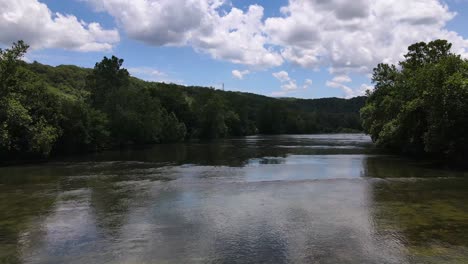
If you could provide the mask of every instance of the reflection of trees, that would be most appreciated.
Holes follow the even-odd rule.
[[[20,263],[34,254],[47,252],[48,248],[62,247],[62,254],[67,254],[75,249],[69,245],[76,239],[103,239],[102,243],[110,242],[109,237],[118,238],[122,227],[126,222],[131,209],[138,204],[144,194],[144,185],[134,185],[131,181],[160,180],[146,168],[138,168],[138,164],[112,163],[102,166],[93,167],[90,162],[83,165],[55,165],[0,168],[0,263]],[[68,227],[77,233],[69,234],[64,233]],[[85,215],[90,212],[87,208],[89,200],[92,215]],[[83,192],[74,190],[90,190]]]
[[[151,146],[137,147],[130,149],[115,151],[109,151],[79,158],[85,161],[138,161],[152,163],[169,163],[178,165],[185,164],[190,164],[216,166],[233,166],[238,167],[243,166],[248,163],[250,159],[256,159],[266,157],[284,157],[288,155],[317,155],[350,154],[360,154],[372,152],[372,148],[368,148],[368,143],[342,142],[337,143],[332,140],[318,140],[304,136],[301,140],[293,137],[281,136],[253,136],[253,137],[230,139],[224,139],[209,141],[194,141],[182,144],[162,144]]]
[[[367,219],[366,207],[353,207],[365,200],[365,186],[360,182],[330,181],[304,182],[284,185],[278,182],[267,185],[263,182],[235,185],[229,181],[226,185],[221,181],[197,181],[202,177],[213,176],[235,177],[261,170],[254,168],[225,168],[216,166],[242,166],[254,160],[261,164],[274,164],[284,162],[287,155],[333,154],[335,150],[304,148],[294,140],[282,140],[273,136],[242,139],[223,140],[206,143],[193,142],[186,144],[164,144],[136,150],[126,150],[100,153],[81,158],[84,162],[58,163],[0,171],[0,260],[16,258],[12,262],[19,262],[21,257],[15,254],[43,253],[50,249],[59,251],[57,258],[68,257],[77,252],[87,257],[101,249],[110,250],[93,257],[112,258],[111,250],[139,250],[137,256],[153,261],[153,257],[170,260],[204,256],[199,252],[206,252],[221,262],[229,262],[240,255],[247,260],[257,260],[287,262],[291,260],[291,251],[300,263],[336,257],[336,249],[340,251],[341,257],[356,259],[366,257],[362,241],[372,241],[366,234],[359,236],[369,227],[360,225]],[[36,245],[20,245],[19,236],[28,232],[35,233],[34,242],[29,234],[27,239]],[[311,167],[307,164],[294,172],[286,168],[284,172],[302,174],[310,172]],[[183,173],[183,180],[159,185],[150,182],[177,178]],[[332,166],[322,166],[324,173],[333,174]],[[332,203],[344,194],[347,198],[338,204]],[[176,166],[182,164],[208,165],[214,167],[194,166]],[[374,167],[381,170],[382,166],[376,160]],[[328,219],[342,219],[337,225]],[[275,166],[264,166],[276,173]],[[39,225],[43,231],[31,231]],[[73,246],[76,241],[80,242],[82,247]],[[314,229],[308,225],[316,220]],[[349,217],[358,220],[353,222],[348,221]],[[352,168],[359,170],[360,164]]]
[[[21,263],[21,248],[26,241],[23,235],[25,231],[31,228],[37,229],[38,225],[38,217],[48,213],[53,208],[56,197],[56,193],[45,192],[53,186],[57,184],[60,178],[53,174],[39,175],[33,173],[38,171],[36,167],[25,167],[21,168],[2,168],[0,171],[0,263]]]
[[[90,192],[90,205],[93,210],[93,214],[95,218],[97,231],[100,234],[117,238],[122,228],[127,222],[132,210],[140,206],[143,201],[147,198],[147,190],[152,186],[151,181],[164,181],[168,180],[168,176],[163,174],[153,163],[127,162],[115,162],[97,171],[99,175],[93,175],[87,179],[85,183]]]
[[[408,250],[410,256],[424,262],[432,262],[437,263],[436,258],[447,257],[454,254],[460,256],[468,257],[468,237],[468,205],[466,201],[468,197],[468,179],[464,177],[455,177],[461,175],[460,173],[433,169],[403,160],[388,159],[376,157],[365,159],[366,176],[371,177],[383,178],[387,180],[373,182],[371,190],[371,197],[372,215],[377,233],[384,239],[398,239]],[[457,252],[458,245],[465,249],[463,253]]]
[[[96,227],[99,229],[97,233],[102,233],[108,236],[113,236],[118,235],[118,232],[125,222],[133,200],[140,192],[118,184],[118,176],[116,177],[109,177],[101,178],[97,177],[91,180],[90,185],[91,194],[90,197],[90,205],[93,209],[93,212],[96,219]]]
[[[423,168],[415,169],[415,164],[413,164],[408,161],[402,160],[401,158],[389,156],[372,156],[365,159],[365,164],[364,169],[367,171],[365,176],[373,178],[407,178],[426,177],[431,175],[427,175],[428,171],[424,170]]]

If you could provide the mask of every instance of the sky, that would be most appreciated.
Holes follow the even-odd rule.
[[[453,51],[468,59],[468,0],[246,0],[0,0],[0,47],[6,48],[16,41],[22,39],[32,47],[24,59],[51,65],[72,64],[84,67],[92,67],[105,56],[116,56],[124,59],[124,66],[134,76],[151,81],[169,82],[186,85],[209,86],[220,89],[224,83],[225,90],[249,92],[278,97],[318,98],[327,97],[348,98],[364,94],[367,89],[372,89],[371,77],[372,69],[379,63],[397,63],[402,60],[408,46],[416,42],[441,38],[449,40],[453,45]]]

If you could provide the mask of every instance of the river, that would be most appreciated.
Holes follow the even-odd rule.
[[[335,134],[331,135],[308,135],[256,136],[210,142],[158,145],[136,149],[57,159],[47,163],[0,168],[0,263],[206,263],[468,263],[468,172],[440,168],[429,163],[378,154],[367,136],[359,134]]]

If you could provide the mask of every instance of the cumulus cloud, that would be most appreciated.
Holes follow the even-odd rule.
[[[281,11],[284,16],[267,18],[265,22],[265,31],[269,36],[272,43],[284,47],[282,54],[285,59],[300,66],[313,69],[323,67],[329,67],[331,73],[338,74],[346,74],[350,72],[357,72],[368,73],[378,63],[383,61],[392,63],[396,63],[406,51],[406,47],[417,41],[427,41],[437,38],[447,39],[454,44],[455,51],[467,55],[468,41],[457,33],[446,29],[446,25],[455,15],[442,1],[436,0],[415,1],[397,0],[359,0],[355,1],[337,0],[324,1],[320,0],[290,0],[287,6],[282,7]]]
[[[352,97],[365,95],[366,91],[369,90],[373,90],[373,86],[371,86],[367,84],[363,84],[359,87],[355,89],[352,88],[342,83],[338,82],[331,80],[333,81],[328,81],[326,82],[326,86],[333,88],[337,88],[342,90],[345,96],[345,98],[352,98]]]
[[[438,38],[446,39],[453,43],[454,51],[468,58],[468,41],[456,32],[448,30],[445,25],[456,16],[442,0],[358,0],[354,1],[342,0],[289,0],[287,5],[281,7],[279,16],[264,17],[264,8],[259,5],[252,5],[243,10],[227,4],[227,0],[137,0],[133,1],[109,0],[83,0],[92,4],[97,10],[109,13],[125,31],[129,37],[155,46],[174,45],[190,46],[200,52],[209,54],[213,58],[256,68],[266,68],[280,66],[286,61],[310,69],[328,68],[330,73],[340,76],[346,76],[351,73],[367,74],[380,62],[395,63],[400,60],[410,44],[419,41],[428,41]],[[292,82],[284,84],[291,88],[295,87]]]
[[[136,75],[140,74],[149,76],[158,77],[162,77],[166,76],[166,74],[156,69],[149,67],[133,67],[126,69],[132,74],[136,74]]]
[[[297,89],[297,87],[296,80],[289,80],[291,81],[286,82],[281,85],[281,88],[285,91],[293,91]]]
[[[263,31],[263,7],[256,5],[252,5],[245,11],[234,7],[228,12],[218,10],[224,4],[224,0],[160,0],[156,1],[144,0],[127,1],[115,0],[84,0],[90,3],[99,11],[103,11],[112,15],[131,38],[156,46],[166,45],[173,46],[191,45],[197,51],[210,54],[213,58],[228,61],[233,63],[247,65],[260,68],[278,66],[283,63],[283,59],[279,52],[267,47],[267,37]]]
[[[132,1],[112,0],[79,0],[86,2],[99,12],[105,12],[115,19],[117,27],[123,30],[129,38],[155,46],[188,46],[201,53],[209,54],[212,58],[247,66],[251,70],[277,67],[287,62],[312,70],[326,68],[336,77],[328,83],[330,87],[340,87],[344,91],[350,89],[355,93],[359,92],[360,87],[353,89],[347,84],[351,82],[348,74],[355,73],[369,74],[379,62],[394,63],[400,60],[410,44],[420,41],[428,41],[438,38],[446,39],[453,43],[454,52],[468,58],[468,40],[456,32],[447,29],[447,25],[456,15],[443,0],[327,0],[290,0],[280,9],[281,15],[265,17],[263,6],[251,5],[243,9],[237,8],[225,0],[136,0]],[[108,50],[119,41],[119,32],[114,29],[103,29],[100,24],[83,22],[74,16],[51,12],[46,5],[36,0],[0,0],[0,43],[8,44],[22,38],[36,48],[60,47],[72,50],[87,51]],[[292,90],[311,86],[305,83],[299,87],[294,79],[282,81],[282,90]],[[232,73],[235,78],[242,79],[247,74],[235,69]]]
[[[271,94],[274,96],[283,96],[291,92],[294,92],[301,89],[297,86],[297,81],[289,76],[289,73],[285,71],[282,71],[278,72],[272,73],[273,77],[275,77],[281,84],[281,91],[276,91]],[[303,86],[302,84],[302,89],[306,89],[308,88],[312,85],[313,81],[310,79],[306,79],[305,78]]]
[[[171,78],[166,73],[154,68],[150,67],[131,67],[127,69],[131,75],[147,81],[159,82],[172,83],[176,83],[183,84],[183,80],[175,80]]]
[[[99,23],[87,23],[78,19],[72,15],[66,15],[58,13],[52,13],[50,9],[44,4],[36,0],[0,0],[0,42],[7,45],[18,40],[23,40],[34,48],[61,48],[78,51],[102,51],[112,49],[113,45],[119,41],[119,32],[115,29],[106,30],[102,28]]]
[[[264,18],[264,7],[257,5],[251,5],[244,10],[228,5],[226,0],[136,0],[132,1],[112,0],[81,0],[89,3],[96,11],[105,12],[114,17],[118,26],[124,30],[129,37],[156,46],[191,46],[197,51],[209,54],[214,58],[239,64],[262,68],[280,66],[285,61],[294,63],[302,67],[314,69],[327,66],[333,74],[346,74],[353,71],[367,73],[379,62],[395,62],[402,58],[407,46],[417,41],[439,38],[447,39],[453,43],[456,52],[468,55],[468,41],[456,32],[447,30],[445,25],[456,16],[442,0],[409,1],[405,0],[358,0],[354,1],[340,0],[289,0],[287,5],[282,7],[280,16]],[[0,0],[1,15],[0,20],[1,42],[9,42],[22,38],[38,47],[63,47],[75,50],[99,50],[108,49],[120,39],[116,29],[106,30],[96,23],[86,23],[71,15],[53,14],[46,5],[34,0]]]
[[[347,75],[337,75],[339,76],[335,76],[332,81],[334,82],[341,83],[347,83],[352,82],[352,79]]]
[[[308,89],[313,83],[313,81],[309,79],[306,79],[304,82],[303,87],[302,85],[303,89]]]
[[[274,73],[272,75],[281,82],[286,82],[290,80],[289,74],[285,71],[282,71]]]
[[[114,17],[118,23],[127,33],[129,37],[140,40],[147,43],[157,45],[180,45],[185,44],[193,33],[203,27],[205,22],[204,19],[210,16],[209,11],[219,5],[219,1],[209,1],[213,3],[211,4],[207,1],[163,0],[159,1],[137,0],[132,1],[110,0],[83,0],[92,4],[97,11],[103,11],[108,13]]]
[[[272,75],[281,82],[281,88],[283,91],[284,92],[288,92],[293,91],[297,89],[297,85],[296,80],[290,78],[288,73],[285,71],[281,71],[279,72],[273,73]]]
[[[239,70],[233,70],[232,72],[232,76],[237,79],[241,80],[245,77],[244,76],[249,74],[251,72],[248,70],[241,71]]]

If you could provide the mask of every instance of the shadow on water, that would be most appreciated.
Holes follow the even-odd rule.
[[[361,154],[375,152],[367,136],[357,134],[337,134],[333,135],[309,135],[259,136],[255,136],[226,140],[222,140],[198,143],[196,142],[181,144],[164,144],[142,147],[138,149],[130,149],[118,151],[108,151],[91,155],[68,158],[64,158],[57,161],[66,163],[87,162],[126,162],[153,163],[153,165],[165,165],[169,164],[176,165],[191,164],[211,166],[224,166],[243,167],[251,158],[276,157],[284,157],[291,154],[304,155]]]
[[[468,208],[466,204],[468,181],[465,172],[436,169],[419,162],[377,154],[367,136],[356,135],[259,136],[205,143],[172,144],[132,150],[108,152],[77,158],[65,158],[47,164],[0,168],[0,263],[443,263],[463,263],[468,261]]]
[[[395,157],[379,158],[374,157],[366,159],[366,176],[383,179],[374,183],[371,190],[372,214],[378,232],[385,240],[397,236],[403,245],[410,262],[415,263],[466,263],[468,259],[468,208],[468,177],[467,173],[454,170],[440,170],[425,163],[419,164],[412,161],[403,161]]]

